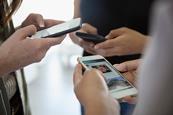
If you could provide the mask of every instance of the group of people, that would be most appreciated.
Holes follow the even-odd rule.
[[[135,97],[125,97],[119,102],[110,95],[108,89],[101,72],[95,69],[88,70],[83,73],[82,67],[79,63],[75,69],[73,77],[74,77],[74,91],[82,106],[83,114],[90,115],[153,115],[169,115],[173,114],[172,105],[172,99],[173,93],[171,87],[171,83],[173,79],[171,76],[173,54],[171,52],[173,40],[172,37],[173,22],[172,18],[173,2],[172,0],[158,0],[154,6],[152,15],[153,19],[151,22],[152,26],[151,31],[152,35],[148,34],[150,11],[154,0],[84,0],[74,0],[74,18],[81,17],[83,24],[82,28],[78,30],[86,33],[99,34],[106,37],[107,41],[97,44],[85,41],[76,36],[75,33],[69,33],[70,37],[74,43],[80,45],[84,50],[84,55],[93,55],[98,54],[107,58],[119,71],[123,73],[126,78],[138,88],[139,94]],[[20,26],[16,28],[14,28],[11,18],[14,13],[21,4],[22,0],[14,0],[10,1],[6,0],[0,0],[0,82],[0,115],[30,115],[29,103],[27,98],[27,86],[22,68],[28,65],[39,61],[43,58],[50,47],[61,43],[65,37],[39,39],[30,37],[38,30],[49,27],[62,22],[57,20],[48,19],[44,19],[42,15],[38,14],[30,14]],[[122,102],[126,102],[126,104],[136,104],[135,110],[124,108]],[[144,53],[145,46],[148,46],[145,52]]]

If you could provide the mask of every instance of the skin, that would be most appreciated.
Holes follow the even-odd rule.
[[[96,54],[94,47],[96,45],[94,43],[86,41],[75,35],[75,32],[71,33],[70,32],[70,37],[73,42],[83,48],[83,49],[89,53],[94,54]],[[81,32],[93,34],[97,34],[97,29],[91,25],[86,23],[85,22],[82,26],[82,28],[77,32]]]
[[[116,56],[128,55],[133,54],[137,54],[142,53],[145,46],[147,42],[147,39],[145,39],[149,36],[146,36],[134,30],[128,28],[122,27],[124,28],[120,28],[113,30],[109,31],[111,32],[104,38],[108,39],[108,40],[102,43],[96,45],[91,42],[88,42],[83,40],[75,35],[75,33],[71,33],[70,36],[72,40],[75,44],[77,44],[83,48],[86,52],[93,54],[101,55],[105,57]],[[78,30],[86,33],[97,34],[97,28],[89,24],[85,23],[81,30]],[[80,0],[75,0],[74,3],[74,18],[80,17]]]
[[[95,48],[97,50],[97,54],[99,54],[106,57],[113,56],[119,56],[133,54],[137,54],[142,53],[145,46],[147,42],[147,36],[144,35],[134,30],[127,28],[123,27],[123,28],[116,29],[111,31],[106,37],[107,41],[104,42],[96,45]]]
[[[45,20],[41,15],[37,14],[31,14],[22,24],[20,29],[19,29],[6,40],[0,47],[0,53],[1,51],[0,58],[0,76],[2,76],[3,75],[21,68],[33,63],[41,61],[42,57],[43,58],[50,47],[61,43],[63,41],[64,37],[54,38],[49,38],[43,39],[31,38],[27,36],[31,36],[36,33],[36,31],[44,27],[46,28],[52,26],[56,24],[61,23],[61,21],[51,20]]]
[[[79,63],[76,67],[74,74],[74,90],[77,97],[80,102],[84,107],[86,113],[84,114],[89,115],[119,115],[119,106],[117,101],[110,96],[108,89],[101,72],[95,69],[89,70],[84,72],[84,74],[82,74],[82,67]]]
[[[136,83],[137,81],[137,72],[141,62],[141,59],[139,59],[137,60],[128,61],[118,64],[114,65],[115,68],[121,72],[122,72],[123,76],[135,86],[137,87]],[[136,104],[137,103],[137,99],[134,95],[134,97],[128,96],[126,98],[125,96],[122,100],[132,104]]]

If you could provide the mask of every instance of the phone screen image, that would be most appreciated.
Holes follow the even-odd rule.
[[[77,19],[73,19],[69,21],[56,25],[53,26],[39,31],[37,32],[36,33],[36,34],[31,37],[35,38],[39,38],[54,37],[58,37],[62,35],[67,34],[67,33],[75,31],[81,28],[81,19],[79,18],[75,18]]]
[[[103,75],[106,82],[108,86],[109,90],[111,90],[112,93],[113,91],[113,93],[125,90],[132,88],[133,88],[131,84],[124,78],[122,77],[120,73],[115,70],[108,62],[103,59],[95,59],[97,60],[92,60],[82,61],[85,65],[86,66],[90,69],[93,68],[100,70],[102,73],[103,71]]]

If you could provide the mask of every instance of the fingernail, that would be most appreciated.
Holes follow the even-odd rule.
[[[93,48],[97,50],[98,48],[99,50],[99,45],[98,47],[97,45]]]
[[[45,27],[44,23],[40,23],[39,26],[41,27]]]
[[[109,35],[108,35],[104,38],[108,39],[109,37]]]
[[[114,64],[115,67],[117,67],[121,64]]]

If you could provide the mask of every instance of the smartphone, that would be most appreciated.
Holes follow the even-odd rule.
[[[91,34],[87,33],[80,32],[76,32],[76,36],[77,36],[84,40],[95,43],[95,44],[103,42],[106,40],[105,37],[104,37],[100,35]]]
[[[36,33],[36,34],[31,37],[35,38],[39,38],[54,37],[58,37],[63,35],[77,30],[81,28],[81,19],[79,18],[75,18],[77,19],[73,19],[69,21],[53,26],[42,30],[37,32]]]
[[[108,87],[111,95],[115,98],[118,99],[120,99],[126,96],[136,95],[137,94],[137,90],[123,75],[113,66],[103,57],[99,55],[95,55],[93,56],[88,56],[79,58],[79,62],[82,64],[85,69],[89,69],[94,68],[100,70],[102,73],[103,71],[103,76]]]

